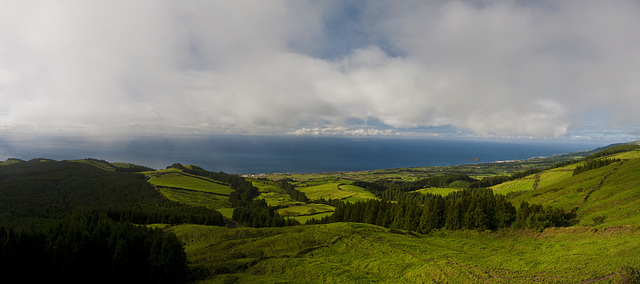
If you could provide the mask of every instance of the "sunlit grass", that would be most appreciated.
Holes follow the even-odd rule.
[[[332,212],[336,209],[332,206],[323,204],[308,203],[310,204],[302,204],[290,205],[289,207],[278,209],[277,211],[280,215],[285,216],[313,215],[319,213]]]
[[[430,235],[395,233],[387,229],[366,224],[334,223],[334,224],[261,229],[247,228],[232,229],[192,225],[182,225],[169,228],[184,242],[189,261],[212,272],[221,270],[226,273],[212,273],[210,280],[216,282],[232,280],[242,283],[257,281],[264,283],[296,282],[313,283],[397,283],[399,279],[406,283],[425,283],[436,282],[459,283],[527,283],[531,282],[580,283],[612,274],[622,265],[636,266],[640,261],[640,236],[638,231],[626,230],[550,229],[542,233],[525,231],[503,231],[495,233],[479,233],[475,231],[437,231]]]
[[[451,193],[462,189],[456,188],[426,188],[415,191],[414,192],[434,194],[445,196]]]
[[[196,206],[200,206],[215,209],[230,207],[228,197],[204,192],[194,191],[185,191],[185,190],[169,188],[158,186],[158,190],[169,200],[176,201],[187,205]]]
[[[228,195],[234,190],[229,185],[225,185],[209,179],[189,175],[179,172],[160,172],[162,173],[151,174],[148,182],[160,186],[181,188],[214,193]]]

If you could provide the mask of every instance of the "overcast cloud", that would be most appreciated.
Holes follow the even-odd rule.
[[[270,133],[387,135],[432,130],[442,126],[486,136],[516,136],[561,137],[585,127],[627,130],[637,136],[640,114],[640,1],[205,1],[0,1],[0,129],[0,133],[57,132],[96,134]]]

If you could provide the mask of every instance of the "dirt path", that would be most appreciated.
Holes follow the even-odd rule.
[[[168,199],[167,197],[160,192],[156,185],[152,184],[151,184],[160,196],[166,199]]]
[[[541,175],[541,173],[536,173],[534,177],[533,190],[534,188],[534,190],[539,188],[540,179]]]
[[[589,279],[582,282],[580,283],[594,283],[599,281],[603,281],[603,280],[612,278],[615,274],[616,273],[611,273],[597,278]]]
[[[592,189],[587,192],[580,203],[579,206],[585,204],[592,193],[600,189],[606,179],[616,171],[620,165],[626,161],[622,161],[621,163],[616,166],[608,173],[601,177],[601,178],[598,184]]]

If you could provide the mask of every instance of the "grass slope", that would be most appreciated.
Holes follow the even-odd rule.
[[[116,167],[112,164],[105,161],[93,159],[81,159],[79,160],[74,160],[70,161],[72,162],[91,165],[100,169],[108,171],[115,171]]]
[[[183,225],[169,228],[184,242],[188,260],[196,267],[202,269],[208,277],[202,283],[432,283],[440,282],[453,283],[519,283],[536,282],[579,283],[595,280],[608,281],[619,267],[626,265],[636,265],[640,260],[640,255],[634,252],[640,250],[640,233],[637,229],[599,230],[573,228],[563,229],[549,229],[541,233],[525,232],[478,233],[474,231],[436,232],[430,235],[399,234],[380,227],[364,224],[342,223],[335,224],[262,229],[246,228],[233,229],[205,226]]]
[[[153,185],[168,199],[192,206],[200,206],[212,209],[216,209],[226,217],[231,217],[233,210],[230,205],[228,196],[233,190],[229,185],[210,179],[185,173],[178,169],[174,168],[158,171],[142,172],[149,177],[147,181]]]
[[[314,215],[320,213],[333,212],[335,209],[335,207],[324,204],[320,204],[310,203],[308,204],[301,204],[289,206],[285,208],[278,209],[277,211],[280,215],[285,216],[293,216],[310,215]]]
[[[328,199],[335,199],[344,200],[348,202],[366,201],[368,199],[375,199],[376,197],[371,193],[361,188],[356,186],[333,182],[314,186],[302,187],[297,187],[298,190],[305,193],[310,200],[317,200],[321,198]]]
[[[214,180],[202,177],[190,175],[182,172],[176,169],[173,169],[169,171],[165,170],[163,171],[159,171],[149,175],[149,182],[158,186],[180,188],[212,193],[228,196],[233,190],[230,186]]]
[[[0,166],[6,166],[18,163],[24,162],[23,160],[12,158],[10,158],[4,161],[0,162]]]
[[[538,189],[525,191],[510,197],[511,203],[518,204],[522,201],[559,207],[569,210],[574,209],[580,220],[579,225],[603,227],[618,225],[640,225],[640,170],[640,158],[633,158],[598,168],[573,176],[572,172],[548,171],[541,174],[542,178]],[[629,156],[629,152],[613,156]]]

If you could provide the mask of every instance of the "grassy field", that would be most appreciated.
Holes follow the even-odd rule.
[[[500,184],[491,187],[495,193],[502,194],[506,194],[512,192],[516,192],[532,190],[534,186],[535,182],[535,177],[536,176],[532,175],[527,177],[510,181]]]
[[[115,171],[116,167],[115,168],[114,164],[106,163],[101,161],[90,159],[82,159],[78,160],[73,160],[73,162],[74,162],[91,165],[103,170],[110,171]]]
[[[356,186],[333,182],[334,183],[329,183],[312,186],[302,187],[297,187],[298,190],[305,193],[310,200],[317,200],[321,198],[328,199],[336,199],[343,200],[350,202],[366,201],[368,199],[374,199],[375,197],[372,193],[368,192],[362,188]]]
[[[149,177],[148,182],[155,186],[161,194],[170,200],[179,202],[188,205],[205,207],[218,210],[227,218],[231,218],[233,210],[229,201],[228,195],[233,191],[230,186],[217,181],[184,173],[180,169],[171,168],[166,170],[143,172],[143,174]]]
[[[419,167],[407,168],[385,169],[355,172],[343,172],[303,174],[288,173],[284,174],[264,174],[252,176],[256,178],[260,177],[273,180],[277,180],[286,178],[296,180],[296,185],[305,186],[320,185],[330,183],[343,183],[348,184],[353,180],[373,181],[384,179],[403,181],[413,181],[430,177],[442,175],[463,173],[478,179],[489,176],[509,174],[535,168],[544,168],[563,161],[578,159],[593,153],[593,151],[584,151],[553,156],[551,157],[540,157],[506,163],[481,163],[464,165],[441,167]],[[640,156],[640,152],[636,155]]]
[[[307,197],[311,200],[317,200],[321,198],[328,199],[345,199],[353,195],[351,192],[344,191],[339,189],[340,183],[328,183],[314,186],[302,187],[298,187],[297,189],[302,192],[306,194]]]
[[[211,276],[199,283],[437,283],[522,283],[539,282],[562,283],[585,283],[589,281],[608,283],[620,266],[637,265],[640,261],[640,233],[637,228],[623,227],[607,230],[597,230],[586,228],[549,229],[541,233],[525,231],[505,231],[494,233],[479,233],[475,231],[438,231],[426,236],[399,232],[365,224],[337,223],[333,224],[260,229],[248,228],[233,229],[192,225],[169,227],[186,244],[185,248],[189,262]]]
[[[629,159],[631,159],[640,158],[640,151],[628,151],[630,152],[626,152],[613,155],[609,156],[612,158]]]
[[[303,204],[302,202],[295,201],[291,199],[289,195],[283,193],[275,192],[263,192],[256,198],[259,199],[264,199],[270,207],[271,206],[275,206],[273,207],[282,206],[288,206],[292,205]]]
[[[167,199],[189,205],[196,206],[200,206],[209,208],[214,209],[227,208],[231,206],[229,203],[228,198],[224,196],[213,194],[207,192],[177,189],[158,186],[158,189]]]
[[[258,188],[260,192],[266,192],[285,193],[285,191],[278,186],[276,182],[267,180],[268,181],[262,180],[251,180],[252,184],[257,188]]]
[[[214,193],[224,195],[229,195],[233,190],[230,186],[207,178],[189,175],[178,170],[173,169],[169,170],[159,171],[147,175],[150,177],[148,181],[152,184],[165,187],[170,187],[194,190],[204,192]]]
[[[225,217],[231,219],[233,215],[234,208],[217,208],[219,209],[215,209],[219,212]]]
[[[377,199],[374,194],[360,187],[355,186],[351,185],[347,185],[343,184],[338,187],[340,190],[353,193],[354,194],[344,200],[348,202],[352,202],[365,201],[369,199]]]
[[[640,225],[640,185],[640,159],[631,159],[588,171],[574,176],[569,176],[563,179],[556,176],[557,182],[551,182],[537,189],[524,192],[511,198],[512,203],[517,204],[523,201],[559,207],[568,210],[575,209],[580,220],[580,225],[602,227],[618,225]]]
[[[427,193],[434,194],[438,194],[444,196],[456,191],[460,190],[462,189],[456,188],[426,188],[415,191],[416,192],[423,193],[423,194]]]
[[[283,206],[298,205],[303,203],[294,200],[281,188],[273,181],[257,180],[252,180],[252,184],[259,189],[260,195],[256,198],[260,199],[264,199],[270,207],[271,206],[278,207]]]
[[[279,209],[277,211],[280,215],[285,216],[290,216],[311,215],[315,215],[319,213],[333,212],[336,209],[332,206],[323,204],[308,203],[310,204],[300,204],[292,205],[288,207]]]
[[[292,218],[296,220],[302,224],[306,224],[308,220],[314,219],[319,220],[325,217],[325,216],[329,216],[333,214],[333,211],[330,212],[318,213],[317,214],[309,215],[296,216],[292,217],[288,217],[288,218]]]
[[[0,166],[6,166],[22,162],[24,162],[24,161],[17,159],[13,159],[9,158],[9,159],[0,162]]]

